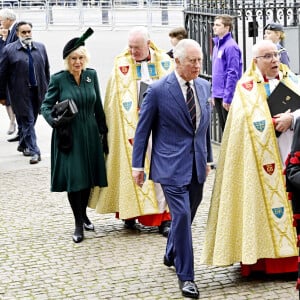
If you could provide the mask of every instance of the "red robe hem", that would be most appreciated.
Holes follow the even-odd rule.
[[[298,258],[299,257],[295,256],[294,257],[280,258],[275,259],[267,258],[263,259],[259,259],[256,264],[250,265],[246,265],[241,263],[241,272],[242,276],[246,277],[248,276],[253,272],[263,272],[267,274],[274,274],[289,273],[298,272]]]
[[[166,212],[164,212],[160,214],[147,215],[141,216],[137,216],[136,218],[137,219],[139,223],[145,226],[160,226],[162,222],[171,220],[171,216],[170,213],[169,213],[165,211]],[[117,211],[116,216],[116,218],[119,218],[119,214]],[[132,219],[136,219],[134,218],[132,218]]]

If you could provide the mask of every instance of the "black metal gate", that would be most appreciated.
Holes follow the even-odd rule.
[[[247,67],[251,58],[250,52],[253,44],[258,40],[263,39],[263,29],[265,25],[271,22],[277,22],[282,24],[285,28],[299,25],[300,15],[300,5],[299,0],[207,0],[187,0],[187,4],[184,13],[185,26],[189,33],[189,37],[198,41],[202,47],[203,53],[203,63],[202,76],[211,81],[211,69],[212,71],[211,59],[213,44],[212,40],[213,34],[213,25],[215,17],[220,14],[228,14],[234,17],[233,35],[242,50],[243,55],[244,71]],[[212,125],[212,140],[218,143],[221,142],[221,131],[219,127],[217,117],[215,112],[213,112]]]

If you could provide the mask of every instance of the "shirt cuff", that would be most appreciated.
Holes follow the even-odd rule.
[[[144,168],[134,168],[133,166],[132,170],[135,171],[144,171]]]

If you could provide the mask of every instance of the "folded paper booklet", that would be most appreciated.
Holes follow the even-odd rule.
[[[138,108],[140,108],[142,104],[144,98],[144,94],[146,91],[149,85],[149,84],[146,83],[142,81],[140,83],[139,97],[138,104]]]
[[[279,83],[268,98],[267,101],[269,106],[270,112],[272,117],[277,114],[286,112],[289,108],[291,112],[292,112],[298,109],[300,109],[300,95],[299,95],[288,87],[282,82],[279,82]]]

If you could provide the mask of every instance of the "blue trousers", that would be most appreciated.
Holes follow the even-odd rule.
[[[29,107],[27,115],[24,115],[18,116],[18,125],[20,126],[21,130],[20,145],[25,146],[29,149],[31,155],[37,154],[40,155],[40,150],[38,146],[37,147],[35,128],[35,124],[38,116],[39,110],[40,109],[36,95],[37,90],[33,89],[31,92],[31,100],[29,104],[28,102],[28,107]]]
[[[194,280],[194,261],[191,225],[196,213],[198,207],[202,200],[203,188],[203,183],[198,183],[196,174],[196,170],[194,170],[191,183],[185,186],[178,186],[162,185],[162,188],[169,207],[172,219],[170,231],[168,237],[166,249],[166,256],[169,261],[174,261],[177,275],[181,281],[190,281]]]

